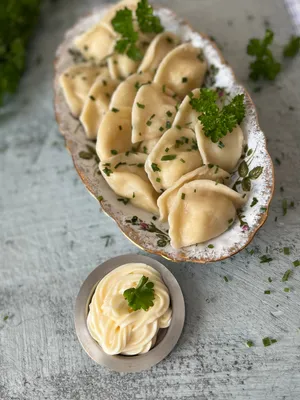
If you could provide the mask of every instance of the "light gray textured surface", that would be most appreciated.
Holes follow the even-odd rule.
[[[111,256],[138,251],[118,230],[114,223],[99,211],[97,202],[89,195],[77,176],[54,120],[52,100],[52,62],[56,47],[62,39],[64,31],[91,8],[95,1],[69,1],[45,2],[37,33],[30,50],[29,68],[22,81],[19,93],[5,108],[0,109],[0,163],[1,211],[0,250],[1,258],[0,281],[0,400],[71,399],[221,399],[300,399],[300,267],[294,268],[291,262],[300,257],[299,174],[300,127],[299,84],[300,58],[284,64],[284,71],[273,84],[265,83],[260,93],[252,93],[258,109],[261,125],[268,137],[270,154],[281,159],[281,165],[276,167],[277,186],[269,218],[248,249],[255,249],[253,256],[244,251],[229,260],[209,265],[175,264],[164,262],[177,278],[185,295],[187,312],[185,329],[178,345],[168,358],[147,372],[131,375],[113,373],[97,365],[86,356],[76,338],[73,323],[74,301],[82,281],[95,266]],[[266,20],[276,32],[277,52],[293,30],[281,0],[226,0],[194,0],[161,1],[189,20],[195,28],[214,36],[223,47],[224,54],[236,72],[237,77],[251,89],[258,85],[249,84],[247,80],[249,58],[244,53],[249,37],[263,34]],[[283,198],[295,201],[295,207],[282,217],[281,203]],[[266,254],[266,246],[274,260],[269,264],[259,264],[259,256]],[[276,338],[278,343],[264,349],[261,339],[266,336]],[[280,281],[287,268],[294,270],[290,280],[285,284]],[[290,247],[291,255],[287,256],[279,251],[284,246]],[[248,350],[245,345],[245,340],[252,340],[256,345]],[[41,65],[36,65],[36,58],[41,55],[43,59]],[[291,287],[291,293],[284,293],[283,287]],[[224,282],[223,275],[229,276],[229,283]],[[266,289],[271,289],[271,295],[263,294]]]

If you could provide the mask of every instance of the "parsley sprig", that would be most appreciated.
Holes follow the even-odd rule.
[[[142,59],[142,54],[140,50],[136,44],[138,40],[139,35],[134,29],[132,11],[127,8],[118,11],[112,21],[112,25],[115,31],[121,35],[121,39],[117,40],[115,47],[115,51],[121,54],[126,54],[130,58],[137,61]]]
[[[162,25],[161,24],[159,17],[153,15],[153,9],[151,5],[149,5],[147,0],[141,0],[138,4],[136,12],[137,19],[139,26],[140,30],[144,33],[161,33],[164,29]]]
[[[264,78],[270,80],[274,80],[280,71],[281,69],[281,64],[275,60],[272,52],[269,48],[273,41],[274,33],[269,29],[267,29],[264,37],[262,40],[255,38],[250,39],[247,48],[247,53],[251,56],[257,57],[254,62],[250,63],[250,71],[249,78],[255,81],[260,78]]]
[[[191,98],[190,103],[193,109],[200,113],[199,119],[203,126],[204,134],[211,139],[213,143],[219,142],[221,138],[225,136],[227,133],[232,131],[234,127],[241,123],[245,115],[244,94],[236,95],[229,104],[225,105],[222,109],[219,108],[216,102],[218,98],[218,94],[215,90],[204,88],[200,89],[200,98]]]
[[[125,290],[123,294],[124,298],[128,301],[128,304],[131,309],[135,311],[142,309],[145,311],[149,311],[147,310],[155,304],[153,303],[154,297],[154,286],[153,282],[149,282],[149,277],[142,276],[136,288],[132,288]]]
[[[134,27],[133,12],[126,7],[123,9],[117,11],[115,16],[112,20],[112,25],[115,31],[121,35],[121,38],[117,40],[115,47],[115,51],[121,54],[125,54],[134,61],[138,61],[142,59],[143,55],[137,44],[140,35],[135,31]],[[147,0],[140,0],[137,6],[136,15],[139,28],[143,33],[152,33],[150,32],[159,33],[164,31],[159,18],[153,15],[153,8],[149,5]]]

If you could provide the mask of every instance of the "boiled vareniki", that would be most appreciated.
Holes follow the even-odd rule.
[[[217,165],[210,164],[208,165],[204,165],[184,175],[172,186],[163,193],[158,199],[158,204],[160,215],[160,219],[166,222],[171,208],[175,200],[177,194],[180,188],[185,184],[191,181],[203,179],[207,180],[211,180],[220,183],[226,184],[230,178],[230,174],[218,167]]]
[[[221,234],[229,228],[233,222],[236,216],[236,210],[244,205],[246,201],[241,195],[223,184],[208,180],[197,180],[185,184],[179,189],[174,202],[171,208],[168,220],[170,226],[169,233],[171,240],[171,245],[175,248],[179,248],[207,241]]]
[[[118,195],[130,201],[135,206],[155,214],[158,214],[157,201],[158,196],[148,179],[147,175],[144,169],[144,164],[148,155],[140,153],[133,154],[123,153],[110,158],[104,162],[100,162],[99,168],[103,176],[113,191]]]

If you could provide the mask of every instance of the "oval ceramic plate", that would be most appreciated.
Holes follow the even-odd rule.
[[[207,36],[196,32],[185,22],[179,18],[170,10],[163,8],[155,10],[166,30],[175,33],[184,41],[190,41],[194,46],[203,48],[204,53],[209,65],[209,73],[207,77],[207,84],[223,88],[233,96],[240,93],[245,93],[246,115],[242,124],[246,144],[244,159],[252,172],[251,186],[247,203],[230,229],[218,237],[206,243],[194,245],[178,250],[171,247],[168,233],[168,225],[160,222],[152,215],[131,205],[122,204],[99,173],[97,161],[93,154],[94,143],[86,138],[84,131],[77,120],[70,113],[58,81],[60,74],[73,63],[69,50],[75,37],[88,29],[102,18],[107,10],[107,6],[96,10],[90,15],[82,19],[70,30],[66,33],[64,41],[57,50],[55,65],[55,109],[57,122],[66,142],[66,146],[70,152],[76,169],[83,182],[91,194],[100,202],[103,209],[114,220],[125,235],[139,247],[151,253],[157,254],[174,261],[187,261],[201,263],[216,261],[229,257],[244,248],[253,238],[258,229],[262,226],[267,217],[269,204],[272,197],[274,186],[274,174],[272,161],[266,147],[266,139],[258,124],[256,111],[248,92],[237,82],[232,70],[227,64],[214,43],[209,40]],[[91,152],[91,159],[82,159],[79,155],[80,151]],[[239,179],[238,171],[231,178],[231,187]]]

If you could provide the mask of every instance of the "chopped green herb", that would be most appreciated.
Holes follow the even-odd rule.
[[[95,101],[96,100],[94,96],[92,95],[89,96],[90,100]]]
[[[254,62],[250,63],[250,71],[249,78],[255,81],[261,77],[270,80],[274,80],[281,69],[281,65],[275,60],[271,51],[268,47],[273,41],[274,33],[270,29],[266,29],[265,36],[262,40],[254,38],[249,40],[249,43],[247,47],[247,53],[251,56],[257,57]]]
[[[162,92],[165,93],[166,93],[166,87],[165,83],[162,87]]]
[[[112,108],[111,111],[115,113],[119,112],[119,109],[115,108]]]
[[[119,130],[122,130],[122,126],[120,124],[119,126]]]
[[[144,167],[144,163],[138,163],[137,166],[139,168],[143,168]]]
[[[218,147],[221,149],[223,149],[225,146],[222,141],[219,141],[218,143]]]
[[[208,247],[209,248],[211,249],[215,247],[214,246],[213,244],[209,244]]]
[[[158,177],[157,179],[156,177],[156,182],[160,183],[161,181],[162,180]]]
[[[114,168],[117,169],[118,167],[122,165],[126,165],[128,163],[124,162],[118,162],[120,163],[116,164]]]
[[[271,293],[270,290],[266,290],[265,289],[264,294],[268,294],[269,295]]]
[[[153,171],[156,172],[161,171],[161,170],[156,163],[152,163],[151,166]]]
[[[231,225],[233,222],[233,218],[232,218],[228,220],[228,224]]]
[[[272,278],[270,277],[268,277],[268,282],[272,283],[270,282],[272,282]]]
[[[136,103],[139,108],[144,109],[145,107],[145,105],[138,102]]]
[[[264,347],[270,346],[271,345],[277,342],[277,340],[275,339],[271,339],[268,337],[263,338],[262,340]]]
[[[97,197],[98,201],[102,201],[103,200],[103,196],[99,196]]]
[[[118,153],[118,151],[114,149],[112,149],[111,152],[112,155],[117,155]]]
[[[254,346],[254,343],[250,340],[249,339],[246,343],[246,346],[249,348]]]
[[[129,198],[119,198],[117,199],[120,203],[121,202],[125,205],[127,205],[130,200]]]
[[[186,161],[184,159],[180,158],[180,160],[182,163],[186,163]]]
[[[199,61],[204,62],[204,57],[203,50],[200,50],[199,54],[198,52],[197,58]]]
[[[149,119],[146,123],[147,126],[151,126],[152,125],[152,121],[150,120]]]
[[[174,42],[172,38],[170,37],[166,37],[167,42],[171,44]]]
[[[273,259],[270,257],[266,255],[264,255],[260,257],[260,263],[264,263],[271,262]]]
[[[182,83],[184,83],[188,82],[188,78],[187,77],[183,77],[182,79]]]
[[[293,263],[294,267],[296,267],[300,266],[300,260],[295,260]]]
[[[93,158],[94,156],[91,152],[81,151],[79,153],[79,157],[83,159],[89,160]]]
[[[181,198],[183,201],[185,198],[185,193],[182,193]]]
[[[283,53],[284,57],[295,57],[298,53],[300,49],[300,36],[291,36],[289,41],[285,47],[284,48]]]
[[[224,278],[224,280],[226,283],[229,282],[228,277],[226,276],[222,277]]]
[[[284,255],[290,255],[290,248],[288,247],[284,247],[283,249]]]
[[[124,291],[123,296],[128,302],[129,307],[136,311],[142,309],[146,311],[154,305],[154,297],[155,299],[154,290],[154,283],[150,282],[148,277],[142,276],[136,288],[131,288]]]
[[[173,113],[171,111],[167,111],[166,114],[168,117],[172,117]]]
[[[143,146],[143,153],[146,154],[148,153],[148,150],[146,146]]]
[[[170,129],[171,127],[171,122],[170,121],[166,121],[166,129]]]
[[[133,192],[132,198],[135,198],[135,193]]]
[[[290,288],[286,287],[284,288],[284,292],[290,292]]]
[[[255,197],[254,197],[251,203],[250,207],[251,207],[255,206],[258,202],[258,199]]]
[[[9,317],[7,314],[5,317],[4,315],[3,321],[7,321]]]
[[[176,129],[181,130],[182,129],[180,125],[176,125],[176,127],[175,125]]]
[[[214,167],[214,164],[208,164],[208,168],[210,168],[210,169]]]
[[[167,148],[169,147],[165,148],[165,152],[169,152],[169,148]]]
[[[109,176],[113,173],[112,170],[106,167],[103,169],[103,172],[108,176]]]
[[[289,270],[286,271],[283,276],[281,280],[283,282],[289,281],[288,280],[292,272],[293,271],[289,269]]]
[[[268,209],[265,207],[261,207],[260,210],[260,212],[264,212]]]
[[[170,155],[165,155],[161,157],[161,161],[168,161],[176,159],[177,156],[174,154],[168,154]]]
[[[159,129],[159,131],[163,132],[164,130],[165,129],[161,126]]]
[[[283,215],[284,217],[287,213],[287,199],[283,199],[282,202]]]

